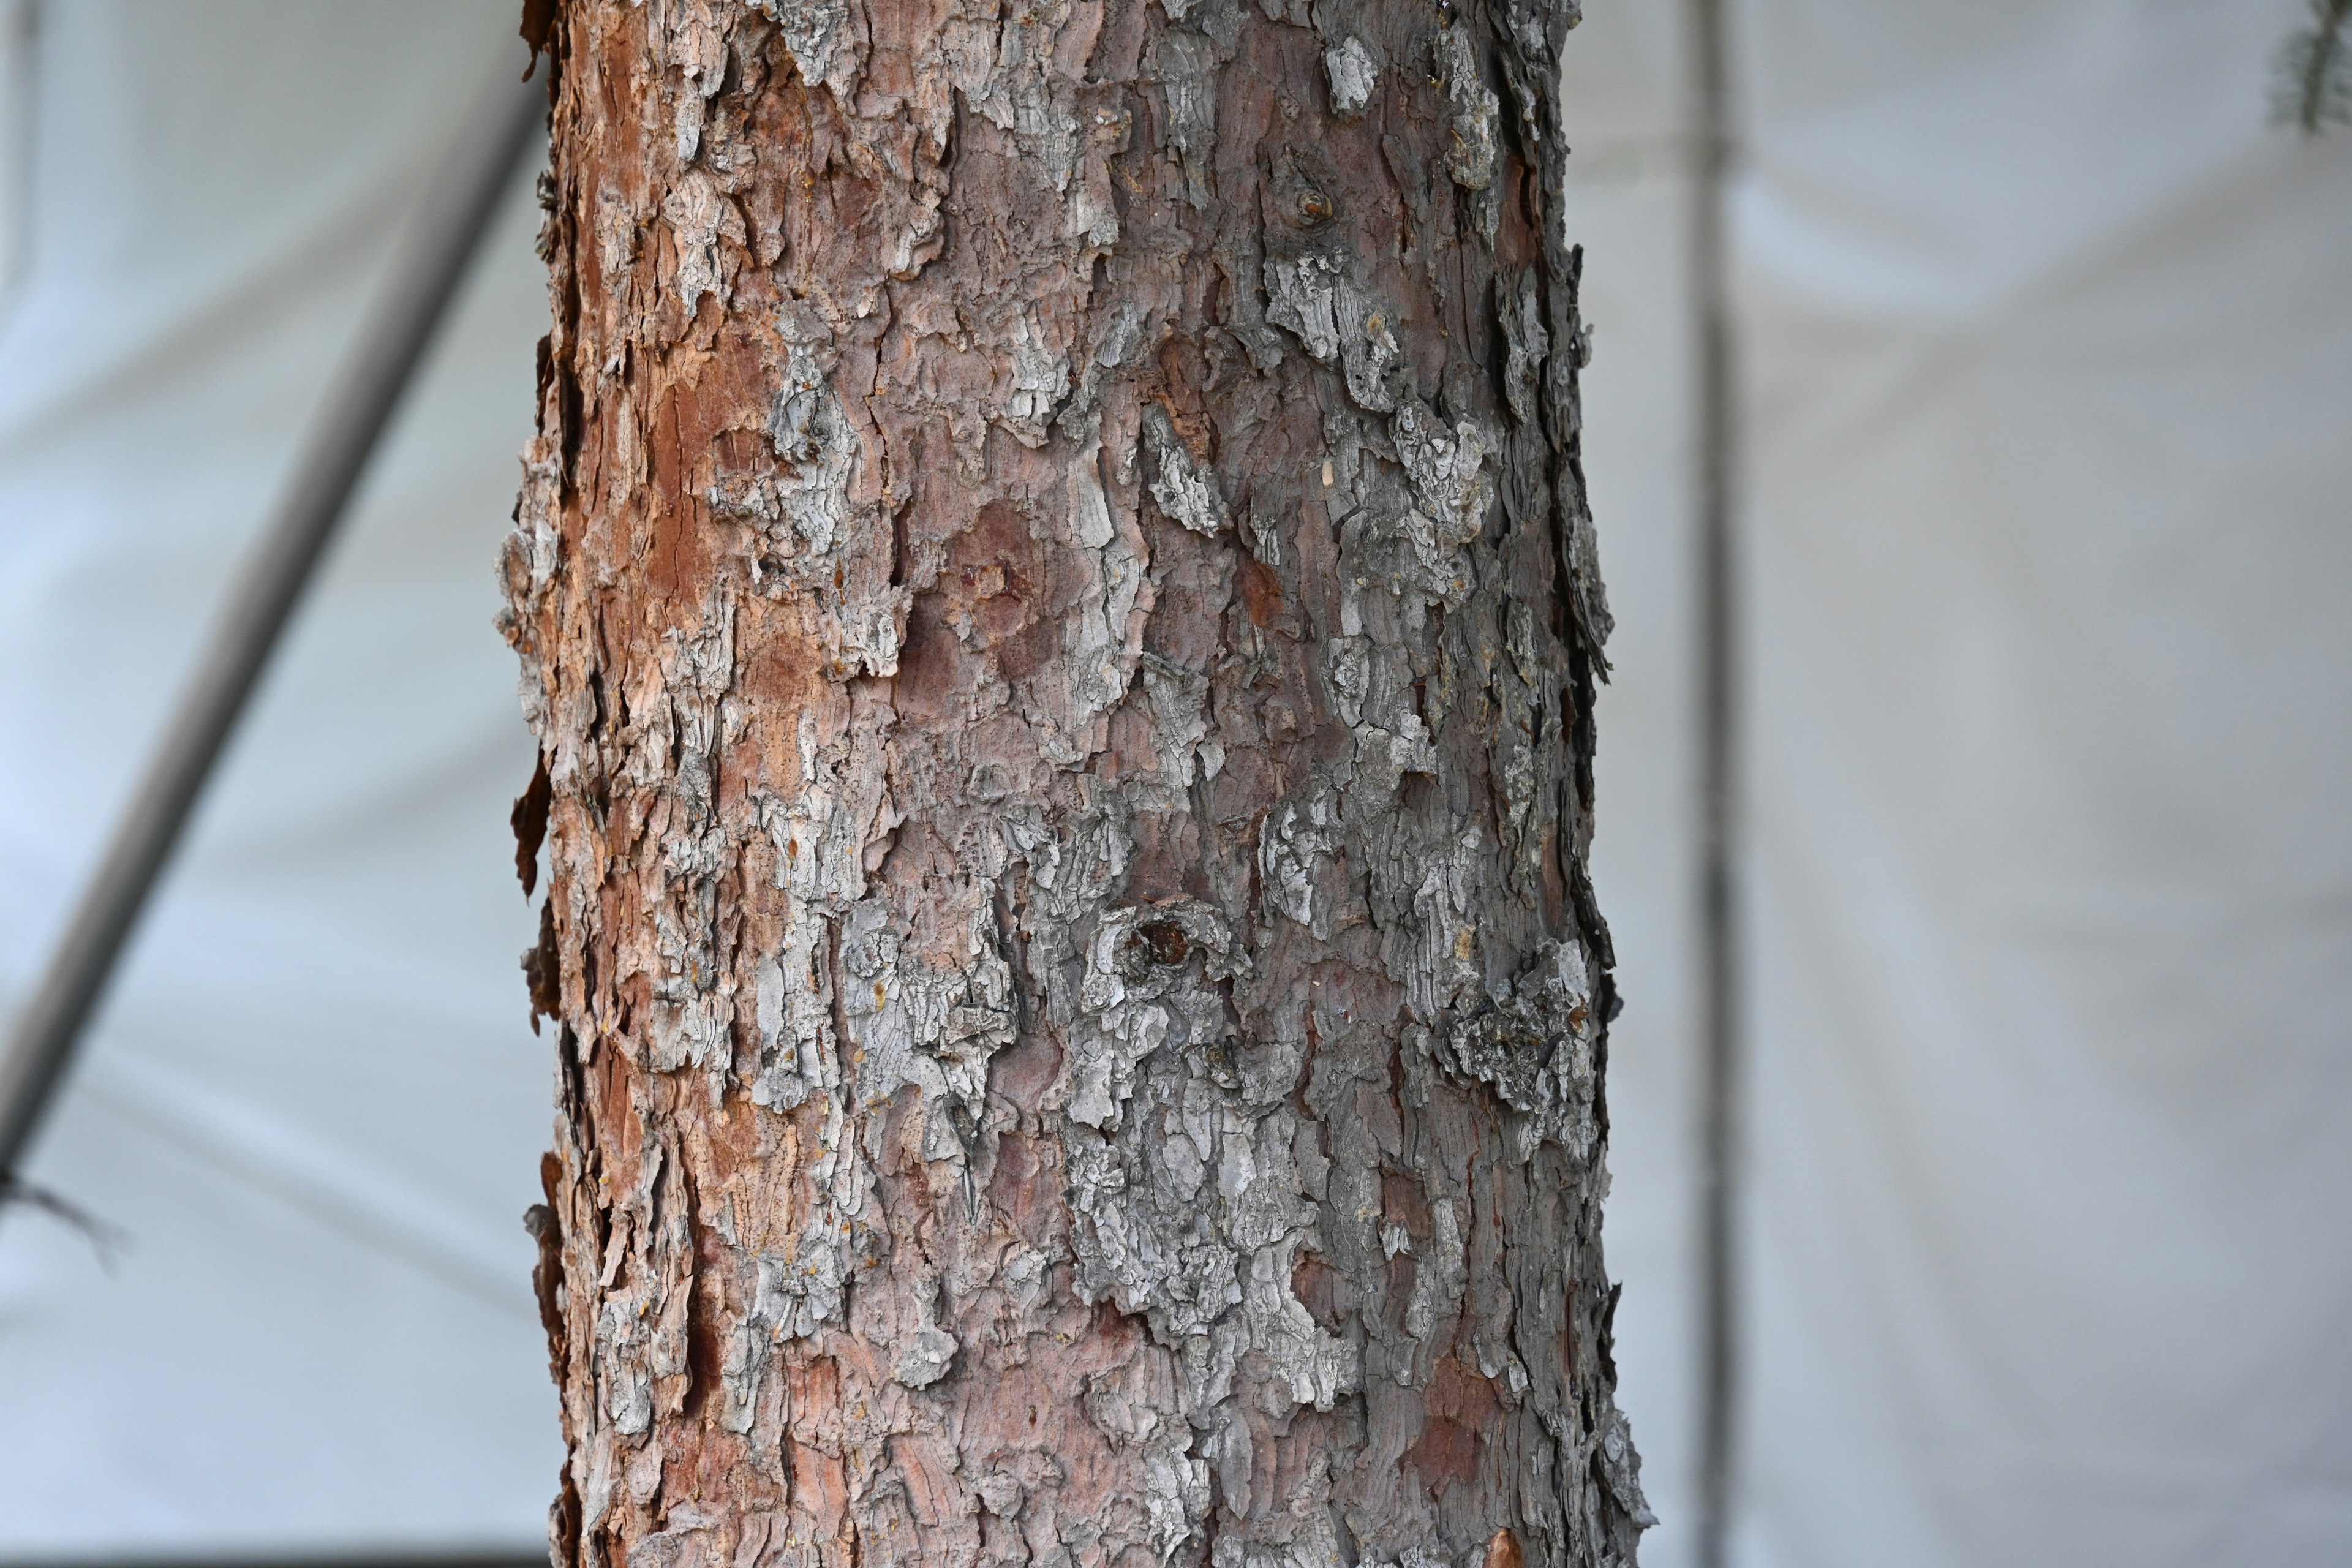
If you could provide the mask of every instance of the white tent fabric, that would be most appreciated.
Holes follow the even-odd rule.
[[[1737,204],[1747,379],[1754,1068],[1744,1562],[1763,1564],[2314,1564],[2352,1557],[2352,143],[2305,144],[2264,126],[2270,56],[2304,13],[2297,4],[2069,2],[1958,8],[1767,4],[1742,12],[1751,165]]]
[[[2296,0],[1999,0],[1964,7],[1734,0],[1744,168],[1735,209],[1741,341],[1750,1074],[1738,1561],[1741,1565],[2329,1563],[2352,1555],[2352,775],[2351,488],[2352,136],[2308,146],[2265,128],[2266,58],[2302,13]],[[553,1403],[524,1275],[548,1086],[513,962],[531,935],[503,823],[530,765],[488,569],[510,498],[543,305],[522,188],[154,910],[30,1173],[131,1233],[114,1271],[37,1215],[0,1222],[0,1559],[288,1548],[531,1547],[554,1474]],[[0,316],[0,987],[19,995],[146,750],[186,657],[373,284],[376,258],[482,64],[511,37],[509,7],[85,4],[43,8],[29,267]],[[1594,0],[1570,51],[1570,233],[1587,246],[1588,458],[1620,628],[1602,716],[1601,879],[1631,994],[1612,1056],[1620,1363],[1657,1512],[1651,1568],[1689,1562],[1694,1423],[1690,424],[1680,6]]]
[[[27,1174],[125,1232],[129,1246],[110,1273],[79,1237],[26,1210],[0,1223],[0,1555],[527,1546],[540,1538],[561,1452],[521,1226],[548,1122],[548,1078],[514,963],[535,927],[514,876],[505,812],[533,764],[495,613],[491,560],[506,525],[545,306],[525,179],[297,622],[137,942]],[[106,5],[43,6],[35,58],[28,266],[0,332],[0,985],[21,997],[136,775],[226,582],[350,342],[391,237],[486,68],[521,57],[506,6]]]
[[[1732,5],[1742,163],[1732,211],[1740,360],[1748,1079],[1740,1467],[1732,1558],[1748,1566],[2313,1563],[2352,1560],[2352,703],[2351,402],[2352,145],[2301,142],[2265,125],[2271,56],[2305,13],[2293,2],[2032,0],[1961,8],[1752,0]],[[1688,823],[1688,631],[1690,563],[1658,542],[1685,512],[1689,350],[1654,302],[1674,283],[1676,17],[1597,4],[1569,67],[1582,171],[1570,191],[1598,330],[1587,447],[1622,622],[1618,700],[1602,713],[1601,894],[1619,925],[1632,1000],[1612,1063],[1619,1174],[1609,1242],[1631,1282],[1620,1318],[1626,1389],[1664,1526],[1646,1545],[1653,1568],[1689,1552],[1692,1231],[1655,1202],[1688,1162],[1691,1066],[1686,995],[1689,870],[1662,815]]]

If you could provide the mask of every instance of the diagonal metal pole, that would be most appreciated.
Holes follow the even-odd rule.
[[[1738,1414],[1738,1200],[1744,1054],[1738,892],[1738,706],[1734,481],[1737,428],[1726,205],[1731,153],[1727,0],[1688,0],[1690,85],[1697,154],[1691,178],[1688,238],[1696,336],[1699,636],[1700,1068],[1700,1413],[1696,1563],[1700,1568],[1725,1568],[1736,1495]]]
[[[228,595],[181,701],[0,1060],[0,1193],[4,1193],[62,1080],[79,1037],[257,684],[493,217],[503,191],[545,121],[545,89],[510,78],[511,66],[500,68],[477,97],[395,249],[383,293],[299,454],[290,480]]]

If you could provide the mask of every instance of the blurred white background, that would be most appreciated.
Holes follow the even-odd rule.
[[[1735,1562],[1748,1568],[2342,1563],[2352,1556],[2352,131],[2313,143],[2267,126],[2270,57],[2304,14],[2297,0],[1733,0],[1745,923],[1749,956]],[[519,1213],[534,1199],[550,1096],[514,957],[532,938],[504,819],[531,765],[491,585],[545,312],[523,180],[141,934],[28,1173],[129,1234],[115,1267],[39,1214],[0,1223],[0,1562],[307,1552],[537,1551],[559,1453]],[[1,221],[0,508],[0,1004],[22,996],[145,754],[215,599],[341,359],[395,230],[486,62],[515,50],[509,5],[16,0],[0,121],[13,200]],[[1587,462],[1619,627],[1601,719],[1601,882],[1631,997],[1612,1053],[1620,1363],[1655,1511],[1651,1568],[1691,1561],[1696,1427],[1695,555],[1687,71],[1681,5],[1593,0],[1569,48],[1570,232],[1587,247]]]
[[[26,1174],[128,1234],[111,1273],[80,1237],[31,1211],[0,1217],[0,1552],[17,1559],[342,1548],[422,1550],[538,1542],[562,1451],[521,1225],[549,1127],[549,1072],[515,965],[536,924],[515,880],[507,809],[533,767],[509,654],[494,632],[493,559],[511,503],[546,306],[527,175],[401,415],[147,919]],[[0,978],[12,1004],[26,991],[184,679],[186,662],[357,330],[394,235],[491,59],[521,56],[506,5],[94,4],[39,6],[27,112],[0,119],[29,137],[32,179],[17,244],[27,263],[0,330]]]

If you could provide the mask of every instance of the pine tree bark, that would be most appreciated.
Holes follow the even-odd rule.
[[[1610,944],[1589,889],[1593,688],[1607,624],[1578,461],[1576,256],[1559,237],[1557,58],[1574,13],[1562,0],[646,0],[532,7],[555,79],[540,422],[502,569],[542,772],[516,814],[527,880],[543,826],[551,883],[530,986],[561,1061],[540,1276],[570,1454],[553,1522],[555,1562],[585,1567],[1214,1564],[1627,1564],[1646,1516],[1614,1382],[1600,1237]]]

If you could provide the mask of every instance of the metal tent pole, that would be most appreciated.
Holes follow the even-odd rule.
[[[1700,1068],[1700,1433],[1697,1562],[1699,1568],[1724,1568],[1734,1503],[1738,1391],[1738,1211],[1743,1059],[1737,869],[1738,752],[1734,471],[1737,434],[1725,202],[1731,152],[1726,0],[1689,0],[1690,83],[1697,155],[1690,180],[1690,275],[1696,342],[1697,532],[1699,624]]]
[[[544,120],[545,90],[509,78],[509,65],[480,91],[399,241],[386,283],[354,351],[329,392],[285,491],[228,595],[180,703],[0,1060],[0,1182],[10,1183],[63,1078],[78,1040],[222,752],[493,217],[501,194]]]

